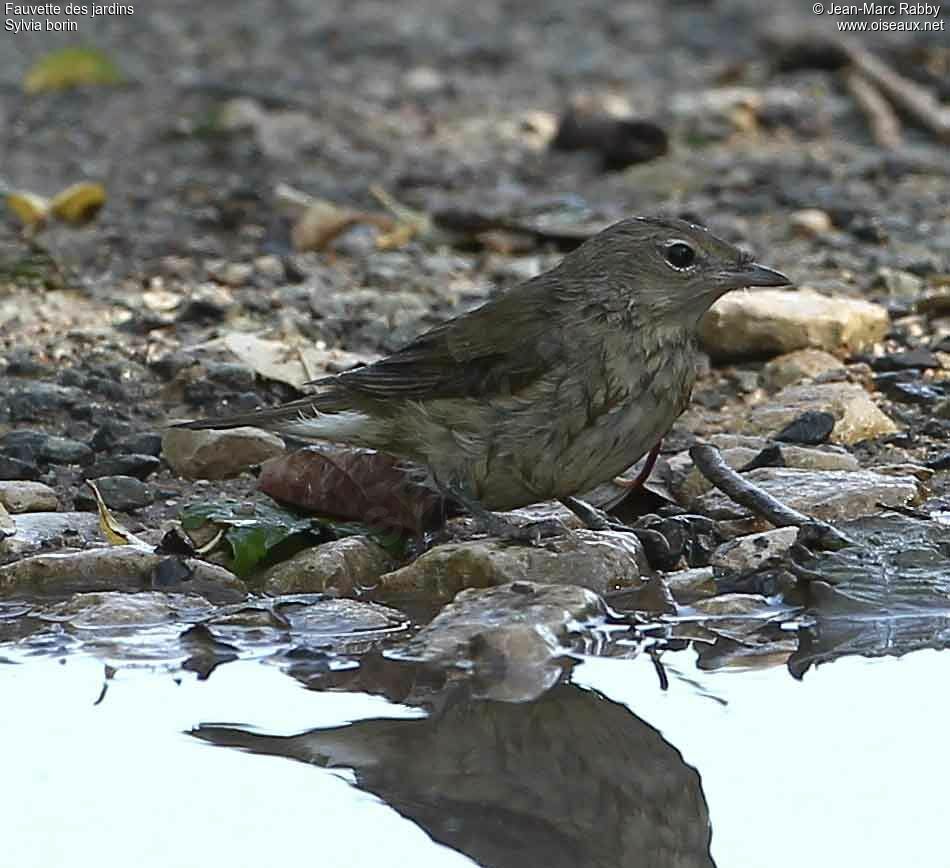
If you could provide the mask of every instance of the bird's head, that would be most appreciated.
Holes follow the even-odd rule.
[[[717,237],[704,228],[679,219],[649,218],[629,218],[614,224],[572,252],[561,266],[566,271],[576,271],[583,285],[597,285],[643,317],[694,327],[715,300],[728,291],[745,287],[776,287],[791,283],[784,274],[756,263],[750,254]]]

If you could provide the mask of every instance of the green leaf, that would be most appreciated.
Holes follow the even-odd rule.
[[[310,518],[302,517],[281,508],[261,503],[248,504],[227,500],[215,502],[205,502],[193,504],[183,509],[179,515],[184,530],[194,530],[209,522],[226,527],[225,538],[232,550],[234,572],[241,577],[249,575],[272,549],[293,535],[313,531],[313,523]]]

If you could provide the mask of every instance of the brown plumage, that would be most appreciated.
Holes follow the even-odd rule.
[[[699,227],[679,220],[632,217],[609,227],[565,257],[559,265],[474,310],[434,328],[394,354],[371,365],[315,381],[316,393],[279,407],[235,416],[184,423],[191,428],[223,428],[252,425],[315,440],[328,440],[378,449],[427,465],[440,485],[475,499],[488,509],[507,509],[585,492],[617,475],[644,455],[665,433],[687,405],[695,377],[697,325],[702,315],[721,294],[738,287],[787,285],[786,276],[751,262],[751,257]]]

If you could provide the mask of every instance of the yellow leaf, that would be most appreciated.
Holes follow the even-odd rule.
[[[111,545],[132,545],[150,550],[154,548],[131,532],[113,517],[105,503],[95,483],[87,479],[87,484],[92,491],[97,505],[100,529]]]
[[[100,183],[81,182],[69,186],[54,197],[50,203],[50,211],[55,217],[68,224],[76,226],[83,225],[93,220],[104,205],[106,198],[105,188]]]
[[[124,77],[113,62],[100,50],[89,48],[71,47],[47,54],[33,65],[26,75],[24,81],[24,91],[32,94],[57,90],[63,90],[86,85],[113,85],[122,83]]]
[[[6,204],[24,227],[31,228],[38,228],[46,222],[50,208],[50,203],[46,198],[29,192],[21,191],[14,191],[7,194],[6,199]]]

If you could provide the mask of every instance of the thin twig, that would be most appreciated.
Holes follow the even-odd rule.
[[[890,104],[880,91],[864,74],[852,68],[844,71],[845,84],[855,101],[866,116],[874,141],[882,147],[891,149],[899,147],[902,141],[902,129],[900,120]]]
[[[820,548],[839,549],[854,543],[829,524],[811,517],[784,504],[768,493],[741,476],[727,465],[716,448],[708,444],[696,444],[688,450],[695,466],[710,482],[734,501],[750,510],[753,514],[763,517],[777,527],[797,526],[801,528],[800,541]]]

